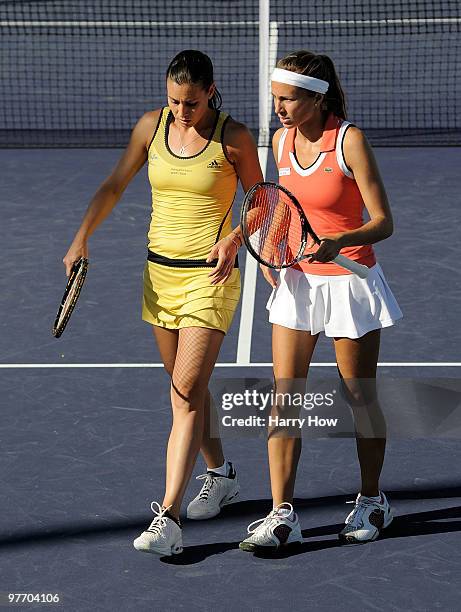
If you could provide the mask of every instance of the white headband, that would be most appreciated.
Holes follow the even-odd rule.
[[[287,70],[278,68],[275,68],[272,74],[271,80],[306,89],[323,94],[327,92],[329,87],[329,83],[323,80],[311,77]]]

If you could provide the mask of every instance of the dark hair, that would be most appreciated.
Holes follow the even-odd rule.
[[[344,93],[342,88],[333,62],[329,56],[317,54],[304,50],[300,50],[289,54],[277,62],[277,67],[304,75],[324,80],[329,83],[329,88],[324,98],[326,109],[341,118],[346,120],[346,102]],[[312,92],[313,97],[316,94]]]
[[[214,81],[213,66],[210,58],[205,54],[196,50],[184,50],[177,54],[169,64],[166,74],[166,78],[169,78],[179,85],[186,84],[200,84],[207,92]],[[220,109],[222,102],[222,97],[216,87],[213,97],[209,100],[208,107],[215,109]]]

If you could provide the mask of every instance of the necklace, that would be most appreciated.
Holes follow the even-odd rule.
[[[187,144],[184,144],[181,138],[181,136],[179,131],[178,129],[178,134],[180,145],[179,156],[184,156],[186,149],[190,146],[197,140],[201,137],[200,134],[199,134]]]

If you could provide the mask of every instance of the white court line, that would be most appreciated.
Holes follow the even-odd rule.
[[[258,267],[257,261],[246,250],[245,257],[245,272],[243,282],[240,322],[237,346],[236,362],[240,365],[249,364],[251,357],[251,349],[255,302]],[[268,152],[268,147],[258,147],[258,156],[264,176],[266,172]]]
[[[277,22],[269,22],[269,4],[264,0],[260,0],[260,24],[259,35],[260,39],[259,56],[259,123],[258,146],[258,157],[264,178],[266,174],[270,142],[270,125],[272,102],[270,78],[270,73],[276,62],[278,43],[278,35]],[[236,362],[241,365],[251,363],[251,348],[258,266],[256,260],[246,251],[245,272],[243,287],[241,313],[237,349]]]
[[[112,368],[164,368],[163,364],[159,363],[73,363],[67,364],[63,363],[19,363],[15,364],[0,364],[0,369],[40,369],[81,368],[93,368],[97,369]],[[378,367],[461,367],[461,362],[378,362]],[[239,368],[272,367],[273,363],[269,362],[251,363],[245,364],[229,362],[230,363],[217,363],[215,367],[222,368]],[[336,367],[336,362],[318,362],[316,363],[310,363],[311,367]]]
[[[271,37],[270,8],[268,0],[259,0],[259,7],[260,18],[258,31],[259,35],[259,61],[258,84],[259,116],[258,151],[258,157],[263,176],[265,178],[267,166],[271,109],[270,82],[270,71],[275,62],[271,55]],[[236,360],[238,364],[248,364],[251,359],[251,347],[258,266],[256,261],[246,250],[245,271],[243,282],[242,301]]]

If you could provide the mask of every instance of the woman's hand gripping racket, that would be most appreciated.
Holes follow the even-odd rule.
[[[314,253],[305,253],[306,246],[320,245],[321,241],[312,228],[301,206],[295,196],[279,184],[268,182],[261,182],[256,184],[247,192],[241,211],[241,226],[243,239],[250,253],[262,264],[271,268],[279,269],[289,267],[302,260],[311,257]],[[341,255],[337,255],[332,261],[362,278],[366,278],[369,272],[369,268]]]
[[[55,337],[59,338],[63,332],[68,322],[76,304],[87,273],[88,265],[88,259],[82,257],[75,262],[71,270],[63,297],[59,307],[52,332]]]

